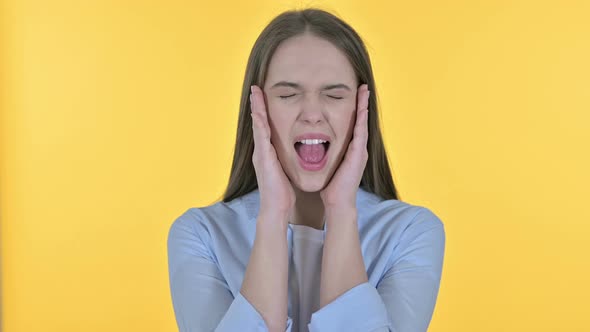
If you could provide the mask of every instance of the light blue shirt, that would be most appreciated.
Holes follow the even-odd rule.
[[[312,332],[343,331],[384,331],[401,332],[426,331],[432,316],[440,284],[445,245],[445,233],[442,221],[430,209],[395,200],[385,200],[359,187],[357,194],[357,204],[359,235],[362,253],[369,281],[355,286],[312,314],[307,328]],[[259,204],[259,191],[255,190],[228,203],[220,202],[202,208],[190,208],[176,219],[171,225],[168,236],[168,253],[169,277],[173,306],[179,330],[183,332],[210,331],[268,331],[264,320],[256,309],[240,292],[242,283],[254,241]],[[297,316],[298,307],[290,305],[293,294],[289,291],[287,331],[295,331],[292,317]],[[287,228],[288,250],[290,259],[293,253],[293,224]],[[325,226],[320,232],[330,232]]]

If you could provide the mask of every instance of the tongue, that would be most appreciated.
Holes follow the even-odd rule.
[[[296,149],[298,154],[302,160],[308,163],[318,163],[322,160],[325,155],[326,150],[324,144],[297,144]]]

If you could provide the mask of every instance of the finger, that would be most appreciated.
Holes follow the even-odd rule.
[[[365,84],[359,88],[358,97],[358,103],[356,115],[356,120],[354,129],[353,134],[353,139],[358,146],[361,147],[365,146],[368,139],[368,103],[370,92],[367,85]]]
[[[266,109],[262,92],[256,85],[251,88],[252,92],[250,96],[251,107],[253,111],[251,112],[252,116],[254,135],[254,149],[259,153],[253,153],[263,160],[267,160],[272,153],[273,149],[270,139],[271,133],[266,116]]]
[[[264,94],[262,90],[256,85],[251,85],[251,98],[252,112],[258,114],[260,119],[261,130],[264,131],[265,136],[267,136],[270,140],[270,127],[268,123],[268,119],[266,107],[264,98]]]
[[[365,110],[368,110],[368,103],[370,92],[367,84],[362,84],[359,88],[357,92],[357,108],[356,113],[355,130],[355,137],[363,134],[362,128],[358,132],[356,129],[359,126],[366,126],[366,124],[363,124],[363,121],[366,121],[366,115],[363,114]]]
[[[369,110],[365,109],[358,112],[359,114],[357,121],[354,128],[353,134],[353,138],[351,144],[353,150],[358,151],[363,151],[363,149],[366,149],[368,138],[368,111]]]
[[[363,84],[358,88],[357,93],[357,111],[365,109],[369,108],[368,107],[368,103],[369,93],[368,86],[367,84]]]
[[[366,148],[368,139],[368,109],[357,111],[357,119],[353,129],[353,135],[348,147],[345,157],[346,159],[350,154],[350,158],[355,159],[359,158],[359,157]]]
[[[255,147],[259,147],[265,144],[265,143],[269,138],[267,137],[266,132],[263,127],[262,122],[258,113],[252,112],[251,114],[252,120],[252,124],[253,136]]]
[[[253,112],[254,112],[258,113],[263,121],[263,124],[268,122],[268,118],[267,113],[264,97],[264,93],[263,92],[258,86],[254,85],[251,86],[251,91],[252,101],[254,105],[253,108]]]

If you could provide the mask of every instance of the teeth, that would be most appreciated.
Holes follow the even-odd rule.
[[[306,144],[319,144],[326,143],[327,141],[320,139],[304,139],[306,140],[302,140],[298,141],[299,143]]]

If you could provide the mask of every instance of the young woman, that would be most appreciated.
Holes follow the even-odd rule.
[[[445,244],[445,232],[441,220],[426,207],[416,206],[398,200],[379,128],[376,91],[369,57],[361,38],[350,26],[332,14],[316,9],[285,12],[274,19],[263,31],[255,43],[248,61],[242,93],[234,158],[228,187],[222,201],[206,207],[189,209],[172,224],[168,236],[169,275],[173,305],[179,330],[186,331],[426,331],[432,316],[440,284]]]

